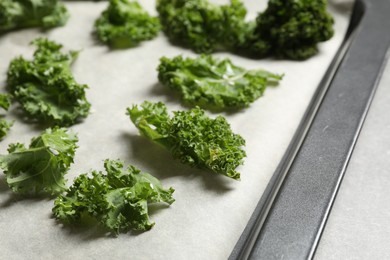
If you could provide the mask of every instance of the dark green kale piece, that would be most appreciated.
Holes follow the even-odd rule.
[[[208,55],[202,55],[197,58],[182,58],[182,56],[178,56],[171,59],[164,57],[160,59],[160,64],[157,69],[158,71],[158,78],[161,83],[180,93],[181,97],[185,103],[199,106],[206,109],[219,110],[234,109],[247,107],[258,98],[262,95],[268,85],[277,83],[283,76],[263,70],[249,70],[236,66],[228,59],[216,59]]]
[[[10,144],[8,150],[9,154],[5,155],[0,155],[0,167],[4,172],[6,176],[6,180],[9,186],[15,193],[24,194],[38,194],[42,193],[51,195],[60,193],[65,190],[65,181],[64,177],[73,162],[78,139],[76,135],[70,132],[65,129],[56,127],[56,128],[46,130],[39,136],[32,139],[29,147],[27,148],[21,143]]]
[[[12,121],[8,121],[3,118],[0,117],[0,140],[2,140],[8,133],[13,124],[13,122]],[[11,104],[11,96],[7,94],[0,94],[0,107],[4,109],[4,110],[8,110]]]
[[[2,140],[8,133],[10,129],[13,125],[13,122],[12,121],[8,121],[2,118],[0,118],[0,140]]]
[[[131,229],[136,230],[148,230],[152,228],[154,223],[149,220],[148,209],[148,203],[164,202],[171,205],[174,201],[172,196],[174,188],[164,189],[158,179],[147,173],[142,172],[135,167],[130,165],[125,169],[122,161],[106,159],[104,163],[106,174],[92,170],[92,177],[88,177],[88,174],[80,174],[74,181],[73,185],[67,190],[65,195],[60,195],[54,202],[53,214],[57,219],[66,223],[75,223],[81,220],[85,215],[94,218],[105,227],[113,233],[125,232]]]
[[[231,49],[243,45],[242,41],[246,40],[246,35],[247,27],[244,20],[246,13],[246,9],[240,0],[231,0],[230,4],[224,5],[213,4],[207,0],[157,0],[157,9],[162,27],[164,32],[172,42],[188,47],[199,53],[210,53],[220,49]]]
[[[160,30],[160,24],[158,18],[150,16],[137,1],[121,0],[110,0],[108,7],[95,22],[95,27],[98,38],[104,43],[108,44],[113,48],[124,48],[136,46],[143,41],[152,39],[157,36],[157,35]]]
[[[0,94],[0,107],[4,109],[4,110],[8,110],[11,104],[11,96],[7,94]]]
[[[224,117],[218,116],[214,119],[207,116],[204,110],[197,107],[188,111],[179,111],[173,112],[173,117],[169,117],[166,106],[162,103],[153,103],[146,101],[139,108],[137,105],[127,109],[127,113],[142,135],[159,144],[169,150],[174,158],[178,159],[183,163],[191,166],[210,170],[237,180],[240,179],[240,173],[236,171],[236,168],[243,163],[243,159],[246,155],[245,151],[241,148],[245,145],[244,139],[239,135],[233,133],[228,123]]]
[[[244,51],[249,51],[249,55],[259,57],[263,57],[271,55],[281,58],[297,60],[303,60],[315,55],[318,51],[317,44],[331,38],[334,34],[333,25],[333,18],[327,11],[326,0],[269,0],[267,9],[263,12],[259,14],[256,20],[256,26],[252,34],[248,34],[248,38],[243,47]]]
[[[0,33],[20,28],[35,27],[41,27],[45,29],[64,25],[69,18],[69,14],[65,6],[61,1],[57,0],[0,0]]]
[[[21,57],[18,57],[11,61],[8,71],[7,78],[7,88],[12,95],[20,104],[22,108],[30,119],[46,123],[50,125],[68,126],[76,123],[79,119],[84,118],[89,114],[90,104],[86,99],[85,94],[86,85],[77,84],[71,72],[71,65],[78,55],[77,51],[71,51],[65,54],[61,52],[62,45],[49,40],[45,38],[38,38],[31,43],[37,46],[32,62]]]

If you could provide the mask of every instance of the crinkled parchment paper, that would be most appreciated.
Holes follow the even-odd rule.
[[[2,174],[0,178],[0,243],[1,259],[227,259],[251,215],[253,210],[286,149],[314,92],[344,37],[348,22],[349,9],[339,4],[330,4],[329,8],[335,18],[335,36],[329,41],[321,44],[319,54],[305,62],[265,60],[252,60],[227,53],[216,53],[217,57],[229,57],[238,65],[251,69],[262,68],[278,73],[285,73],[285,77],[278,86],[268,88],[263,96],[246,109],[234,114],[224,114],[230,123],[233,131],[245,137],[247,157],[244,165],[240,167],[241,181],[236,181],[212,173],[190,168],[171,158],[169,153],[141,136],[125,114],[126,107],[148,100],[166,102],[170,110],[186,109],[167,89],[158,83],[156,68],[162,55],[172,57],[176,55],[195,56],[192,51],[171,45],[162,33],[155,39],[132,49],[112,51],[97,43],[92,33],[94,21],[105,7],[108,2],[65,2],[72,16],[66,26],[44,33],[33,28],[8,33],[0,37],[0,72],[1,92],[5,91],[6,73],[10,60],[19,55],[31,58],[34,48],[28,44],[34,38],[45,35],[63,44],[67,50],[71,49],[82,50],[72,68],[77,82],[88,84],[87,97],[92,104],[92,114],[81,123],[70,128],[79,135],[79,147],[76,153],[75,162],[67,176],[68,184],[78,175],[94,169],[102,171],[104,158],[120,159],[160,178],[164,186],[174,186],[176,202],[169,207],[157,205],[150,208],[151,218],[157,224],[148,232],[121,234],[115,238],[106,236],[96,227],[65,227],[54,220],[51,214],[53,200],[43,199],[23,199],[11,193]],[[5,154],[8,144],[18,142],[29,144],[31,137],[38,135],[43,129],[20,120],[16,103],[7,114],[7,119],[14,119],[15,123],[9,134],[0,144],[0,153]],[[248,0],[244,1],[249,11],[249,18],[254,18],[258,12],[264,9],[266,1]],[[153,0],[139,1],[149,12],[156,14]],[[209,113],[213,118],[218,114]]]

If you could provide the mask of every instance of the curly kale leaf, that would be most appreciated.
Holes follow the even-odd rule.
[[[147,173],[142,172],[134,166],[129,166],[125,170],[122,161],[110,160],[106,159],[104,165],[107,175],[100,172],[92,171],[92,178],[86,174],[82,174],[75,179],[73,185],[67,190],[66,195],[62,195],[57,198],[54,203],[53,213],[56,218],[67,223],[74,223],[81,220],[82,216],[87,215],[95,219],[105,227],[111,231],[117,234],[121,231],[136,230],[149,230],[155,224],[149,220],[148,211],[148,203],[164,202],[170,204],[174,202],[173,196],[174,188],[164,189],[159,180]]]
[[[123,48],[136,46],[138,44],[142,41],[153,39],[157,35],[160,30],[160,24],[158,18],[150,16],[142,7],[138,2],[126,0],[110,0],[108,7],[95,22],[95,28],[99,39],[103,42],[108,44],[113,48]]]
[[[142,135],[163,146],[171,152],[174,158],[179,159],[182,163],[187,164],[193,167],[206,168],[234,179],[240,179],[240,173],[236,171],[236,168],[243,163],[243,159],[246,155],[245,151],[241,147],[245,145],[244,139],[239,135],[233,133],[228,123],[224,117],[219,116],[214,119],[209,118],[201,108],[197,107],[188,111],[175,111],[173,117],[168,116],[166,106],[162,103],[151,103],[146,101],[139,107],[136,105],[126,110],[131,119]]]
[[[11,104],[11,96],[7,94],[0,94],[0,107],[4,109],[4,110],[8,110]]]
[[[277,82],[282,79],[282,75],[278,75],[264,70],[247,70],[241,67],[236,66],[228,59],[219,60],[207,55],[202,55],[196,59],[189,58],[183,59],[181,55],[171,59],[164,57],[160,59],[160,64],[157,69],[159,81],[170,88],[179,92],[184,102],[206,108],[221,110],[228,108],[238,108],[247,107],[263,94],[268,84]]]
[[[8,121],[2,118],[0,118],[0,140],[2,140],[8,133],[13,124],[13,122],[12,121]]]
[[[20,57],[14,59],[10,63],[7,76],[7,85],[8,89],[13,96],[20,104],[22,108],[30,119],[43,122],[52,125],[68,126],[76,123],[79,119],[84,118],[89,114],[90,104],[86,99],[85,94],[86,85],[77,84],[71,72],[70,66],[77,56],[79,52],[71,51],[65,54],[60,52],[62,45],[44,38],[38,38],[31,43],[38,47],[34,54],[34,59],[30,61]]]
[[[30,27],[41,27],[45,29],[64,25],[69,18],[69,14],[65,6],[61,1],[55,0],[2,0],[0,3],[0,33],[11,30]]]
[[[2,140],[8,133],[13,124],[13,122],[5,120],[6,119],[0,118],[0,140]],[[11,96],[6,94],[0,94],[0,107],[4,109],[4,110],[8,110],[11,104]]]
[[[326,0],[269,0],[267,9],[256,18],[256,25],[253,34],[248,37],[247,43],[247,47],[253,55],[261,57],[270,55],[274,55],[280,58],[286,58],[298,60],[306,59],[312,56],[318,52],[317,43],[325,41],[329,39],[333,36],[333,19],[326,9]]]
[[[211,3],[207,0],[157,0],[157,9],[163,30],[170,40],[175,43],[188,47],[199,53],[210,53],[220,48],[225,49],[230,49],[243,44],[242,42],[245,38],[247,25],[244,20],[246,13],[246,9],[240,0],[231,0],[230,5],[218,5]]]
[[[18,143],[9,145],[8,151],[9,155],[0,155],[0,167],[4,172],[6,176],[6,180],[9,186],[14,192],[22,194],[37,194],[41,193],[48,194],[57,194],[65,190],[65,181],[64,177],[73,161],[74,156],[78,139],[76,135],[62,128],[46,129],[41,135],[32,139],[29,147],[27,148],[22,144]]]

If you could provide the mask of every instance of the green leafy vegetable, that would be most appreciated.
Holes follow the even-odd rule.
[[[219,116],[214,119],[209,118],[201,108],[197,107],[188,111],[176,111],[172,118],[168,115],[166,106],[162,103],[151,103],[146,101],[139,107],[136,105],[126,110],[131,119],[142,135],[163,146],[171,152],[174,158],[178,159],[183,163],[200,168],[206,168],[234,179],[240,179],[240,173],[236,171],[236,168],[243,163],[243,158],[247,155],[241,147],[245,145],[244,139],[239,135],[232,132],[230,126],[224,117]]]
[[[95,22],[95,28],[99,39],[103,42],[108,44],[114,48],[121,48],[132,47],[138,44],[142,41],[153,39],[157,35],[160,30],[159,18],[150,16],[137,1],[121,0],[110,0],[108,7]]]
[[[127,231],[131,229],[138,230],[150,230],[155,223],[149,221],[148,210],[148,203],[164,202],[170,204],[174,202],[172,195],[174,188],[164,189],[159,180],[147,173],[144,173],[135,167],[130,165],[125,170],[122,161],[110,160],[106,159],[104,165],[107,174],[103,174],[102,172],[92,171],[92,177],[88,177],[87,174],[82,174],[75,179],[73,185],[67,190],[66,195],[60,195],[55,201],[53,210],[54,216],[58,219],[67,223],[74,223],[80,220],[84,216],[89,216],[95,219],[105,227],[116,234],[122,231]]]
[[[0,107],[6,110],[8,110],[11,104],[11,96],[7,94],[0,94]]]
[[[219,5],[211,3],[207,0],[157,0],[157,9],[162,26],[165,33],[172,42],[186,46],[200,53],[210,53],[220,48],[225,49],[229,49],[241,46],[246,38],[247,25],[244,21],[246,10],[244,6],[240,0],[231,0],[229,5]]]
[[[8,133],[13,124],[13,122],[5,120],[6,119],[0,118],[0,140],[2,140]]]
[[[79,54],[75,50],[65,54],[60,52],[62,45],[49,40],[45,38],[38,38],[31,43],[37,46],[32,62],[21,57],[18,57],[11,61],[8,71],[7,78],[8,89],[13,96],[21,105],[27,116],[34,120],[39,121],[53,125],[58,125],[65,126],[74,124],[78,120],[87,116],[89,112],[90,105],[85,96],[86,85],[77,84],[71,72],[70,67],[72,63]]]
[[[0,118],[0,140],[1,140],[5,137],[12,126],[13,124],[13,122],[5,120],[6,119]],[[11,96],[6,94],[0,94],[0,107],[4,109],[4,110],[8,110],[11,104]]]
[[[199,53],[210,53],[220,49],[224,49],[256,58],[262,58],[268,56],[300,60],[306,59],[318,52],[317,44],[331,38],[333,34],[333,19],[326,9],[326,0],[269,0],[267,9],[258,15],[256,21],[245,21],[246,9],[240,0],[231,0],[230,5],[218,5],[211,3],[207,0],[157,0],[157,8],[162,26],[165,33],[171,41],[188,47]]]
[[[282,75],[275,74],[262,70],[249,70],[236,66],[228,59],[219,60],[207,55],[203,55],[195,59],[189,58],[183,59],[181,55],[171,59],[164,57],[160,59],[160,64],[157,69],[159,81],[163,84],[179,92],[184,102],[202,107],[220,110],[228,108],[240,108],[249,106],[253,102],[262,95],[268,84],[275,83],[282,78]]]
[[[325,41],[329,39],[333,36],[333,19],[326,9],[326,0],[269,0],[267,9],[256,18],[256,26],[252,34],[248,38],[245,48],[249,51],[251,56],[265,57],[263,56],[274,55],[281,58],[286,58],[300,60],[306,59],[312,56],[318,52],[317,43]]]
[[[41,27],[45,29],[64,25],[69,18],[69,14],[65,6],[61,1],[55,0],[0,0],[0,33],[3,32],[16,29],[30,27]]]
[[[37,194],[41,193],[52,194],[56,194],[65,190],[65,181],[64,176],[67,172],[73,160],[78,139],[76,135],[72,133],[68,133],[66,129],[60,128],[46,129],[41,135],[32,139],[28,149],[21,143],[10,144],[8,149],[9,155],[0,155],[0,167],[4,172],[6,176],[6,180],[9,186],[14,192],[22,194]]]

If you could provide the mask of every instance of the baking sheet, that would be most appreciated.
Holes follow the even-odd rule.
[[[390,183],[390,177],[388,169],[390,168],[390,136],[387,132],[390,128],[390,120],[388,113],[390,106],[390,68],[388,61],[380,81],[379,86],[356,146],[343,181],[334,204],[320,243],[315,256],[315,260],[360,259],[390,259],[390,251],[388,247],[388,239],[390,235],[390,227],[389,223],[390,215],[390,194],[388,190]]]
[[[54,29],[45,34],[37,30],[31,29],[8,33],[0,38],[0,81],[5,85],[7,67],[11,59],[19,55],[31,57],[33,50],[28,44],[34,38],[45,35],[63,44],[68,49],[83,49],[73,67],[76,81],[90,85],[86,95],[92,106],[92,114],[83,122],[70,128],[79,135],[79,148],[76,152],[75,162],[67,176],[69,185],[73,178],[92,169],[102,170],[104,158],[120,159],[160,178],[164,186],[174,186],[176,202],[169,207],[151,207],[151,219],[157,223],[150,232],[122,234],[115,238],[105,236],[98,228],[64,227],[51,218],[52,200],[32,199],[21,199],[10,192],[3,177],[0,178],[0,221],[2,257],[9,259],[71,259],[129,258],[134,259],[224,259],[228,257],[290,141],[309,101],[342,40],[348,24],[349,9],[343,4],[330,4],[330,10],[335,18],[335,35],[331,40],[320,45],[320,54],[304,62],[264,60],[252,60],[226,53],[216,53],[217,57],[229,57],[238,65],[251,69],[262,68],[278,73],[286,73],[278,87],[267,88],[264,96],[252,104],[250,108],[234,114],[225,114],[234,131],[245,137],[247,157],[244,165],[240,167],[241,178],[239,182],[183,165],[171,158],[168,152],[139,136],[138,132],[125,114],[126,107],[140,103],[145,100],[165,102],[170,110],[186,109],[167,90],[158,83],[156,68],[162,55],[169,57],[178,55],[195,56],[194,52],[171,45],[163,35],[136,48],[124,50],[111,51],[106,47],[98,44],[91,33],[94,21],[108,3],[102,2],[66,2],[71,17],[66,26]],[[20,142],[28,144],[31,138],[43,131],[38,126],[24,123],[17,116],[17,106],[14,105],[6,118],[17,120],[11,132],[0,144],[0,153],[4,154],[9,143]],[[255,17],[256,13],[264,9],[266,1],[257,2],[246,0],[245,3],[249,11],[249,18]],[[156,15],[153,1],[140,1],[147,10]],[[209,113],[213,118],[218,114]]]

